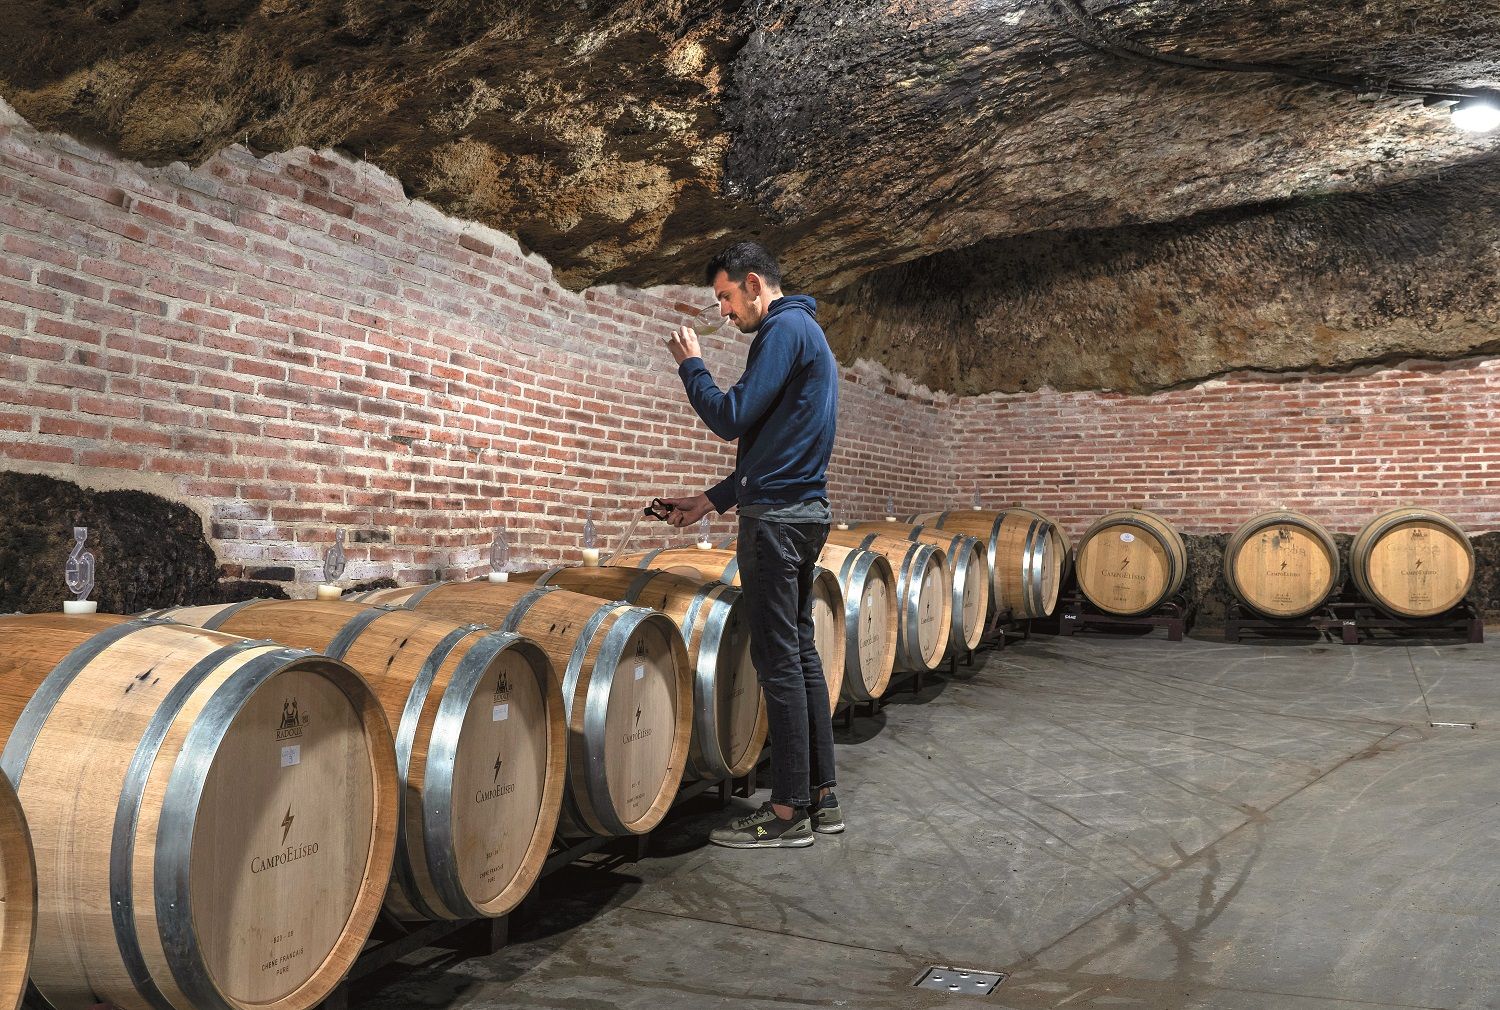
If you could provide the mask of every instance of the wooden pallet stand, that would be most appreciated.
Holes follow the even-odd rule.
[[[1328,604],[1297,618],[1268,618],[1236,600],[1227,610],[1225,624],[1225,641],[1239,642],[1244,632],[1255,632],[1271,638],[1300,632],[1313,631],[1331,637],[1338,636],[1345,645],[1357,644],[1359,639],[1356,621],[1352,617],[1336,615]]]
[[[1169,641],[1178,642],[1182,640],[1186,630],[1191,624],[1195,609],[1183,595],[1176,595],[1147,614],[1128,617],[1106,613],[1099,610],[1081,596],[1070,597],[1059,609],[1059,634],[1070,637],[1086,626],[1096,626],[1165,628]]]
[[[1427,618],[1406,618],[1389,615],[1367,602],[1355,600],[1330,603],[1329,608],[1338,618],[1354,622],[1358,640],[1376,637],[1370,632],[1383,631],[1439,637],[1459,638],[1471,643],[1482,643],[1484,639],[1484,623],[1482,617],[1472,603],[1466,600],[1447,612]]]

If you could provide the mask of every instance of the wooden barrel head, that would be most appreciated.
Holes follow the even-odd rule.
[[[878,698],[882,696],[892,674],[896,633],[895,618],[897,605],[895,585],[888,575],[874,575],[865,581],[857,615],[858,633],[857,641],[864,692],[868,698]]]
[[[836,709],[845,675],[847,642],[845,623],[845,601],[836,575],[825,568],[818,567],[812,587],[812,613],[815,648],[818,653],[828,691],[830,713]]]
[[[550,838],[555,829],[557,804],[543,802],[553,770],[549,766],[548,702],[536,666],[525,649],[506,649],[491,662],[465,705],[452,764],[450,835],[460,883],[472,906],[488,914],[516,879],[533,850],[539,828]],[[513,908],[517,900],[502,903]]]
[[[921,654],[929,669],[937,668],[946,649],[951,607],[948,598],[950,592],[944,567],[940,564],[934,564],[923,568],[916,594],[916,609],[918,616],[918,643]]]
[[[720,644],[719,683],[716,694],[718,737],[725,761],[736,774],[744,774],[755,764],[765,743],[767,724],[763,695],[751,656],[749,627],[742,607],[735,607],[725,623]]]
[[[1402,617],[1429,617],[1444,613],[1461,603],[1471,586],[1474,573],[1474,554],[1466,534],[1450,518],[1427,508],[1396,509],[1372,521],[1357,535],[1351,550],[1351,569],[1360,590],[1376,604]]]
[[[955,574],[955,594],[958,604],[958,610],[953,619],[955,645],[967,649],[976,648],[983,637],[990,596],[990,582],[984,548],[980,541],[974,539],[966,542],[963,552],[966,558],[961,579]]]
[[[657,622],[643,622],[631,633],[612,672],[606,713],[605,764],[609,774],[608,787],[616,812],[628,826],[645,820],[659,802],[664,788],[675,792],[682,771],[679,760],[674,776],[674,746],[678,729],[677,690],[678,673],[672,640]]]
[[[1306,614],[1324,602],[1336,587],[1339,565],[1337,550],[1331,537],[1309,519],[1289,514],[1271,513],[1252,518],[1231,537],[1225,552],[1226,580],[1232,591],[1244,602],[1262,614],[1274,618],[1289,618]]]
[[[1164,521],[1148,513],[1134,510],[1109,514],[1094,524],[1081,542],[1077,563],[1078,586],[1094,605],[1107,612],[1123,615],[1133,615],[1148,612],[1179,588],[1185,573],[1185,554],[1180,539]]]
[[[227,996],[245,1003],[269,1003],[289,996],[318,970],[343,935],[365,876],[375,816],[373,773],[359,711],[335,684],[305,666],[285,670],[267,679],[237,712],[219,744],[205,778],[191,837],[190,881],[193,914],[205,964]],[[167,845],[186,844],[188,839],[166,838]]]

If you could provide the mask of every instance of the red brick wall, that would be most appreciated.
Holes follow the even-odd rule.
[[[299,583],[316,581],[333,526],[350,529],[350,578],[455,576],[485,571],[491,528],[504,517],[518,546],[549,562],[573,554],[591,507],[610,545],[631,509],[654,494],[697,490],[729,469],[733,451],[707,433],[688,410],[660,336],[711,298],[701,289],[565,291],[509,238],[407,201],[396,183],[367,165],[305,151],[263,159],[231,149],[198,168],[142,169],[62,138],[39,137],[0,104],[0,467],[48,472],[86,483],[144,487],[187,501],[204,514],[221,560],[243,572],[290,567]],[[1230,530],[1258,509],[1284,503],[1350,532],[1378,510],[1411,501],[1433,504],[1476,532],[1500,528],[1500,362],[1473,362],[1321,378],[1237,379],[1144,398],[1087,393],[935,398],[865,364],[845,371],[840,438],[831,473],[836,511],[852,519],[883,515],[888,494],[902,512],[968,504],[976,485],[991,506],[1021,499],[1048,509],[1077,534],[1102,511],[1139,501],[1195,532]],[[737,376],[745,341],[727,330],[705,342],[708,362],[725,385]],[[637,543],[662,543],[654,526]]]
[[[661,336],[713,298],[702,289],[565,291],[540,259],[524,256],[511,239],[407,201],[397,183],[367,165],[304,151],[263,159],[231,149],[198,168],[143,169],[58,137],[40,137],[0,104],[0,468],[38,470],[88,483],[134,484],[190,502],[207,518],[219,557],[236,573],[290,567],[300,583],[316,581],[333,526],[350,529],[348,578],[454,576],[486,570],[491,528],[504,517],[517,547],[549,561],[575,552],[590,509],[611,546],[631,511],[655,494],[696,491],[729,471],[733,454],[690,414]],[[838,510],[859,517],[883,512],[887,493],[911,509],[937,504],[929,480],[948,471],[946,411],[928,398],[899,396],[872,370],[860,369],[845,384],[839,446],[832,473]],[[705,343],[705,355],[723,386],[737,378],[746,343],[728,329]],[[637,542],[662,543],[657,525]],[[733,522],[720,518],[714,534],[731,533]]]
[[[1192,533],[1231,531],[1255,513],[1278,505],[1305,512],[1337,532],[1355,532],[1379,511],[1416,503],[1445,511],[1472,534],[1500,529],[1500,361],[1493,360],[1404,366],[1357,375],[1231,379],[1148,397],[1093,393],[994,395],[966,399],[957,407],[955,454],[960,470],[977,471],[981,491],[993,505],[1021,500],[1046,510],[1076,536],[1103,512],[1141,502]]]

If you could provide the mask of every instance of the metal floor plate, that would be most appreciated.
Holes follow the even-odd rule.
[[[935,966],[930,968],[914,983],[914,987],[940,991],[955,995],[969,995],[982,996],[989,995],[1008,975],[1004,973]]]

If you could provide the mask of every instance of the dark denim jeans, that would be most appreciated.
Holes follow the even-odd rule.
[[[815,567],[830,530],[826,524],[769,522],[741,516],[737,555],[751,638],[751,656],[766,699],[772,765],[772,803],[806,808],[820,788],[835,786],[833,735],[827,684],[814,644],[811,590]]]

